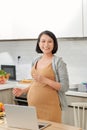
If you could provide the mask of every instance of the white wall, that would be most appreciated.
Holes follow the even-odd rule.
[[[60,39],[58,40],[59,44],[59,49],[57,53],[57,55],[61,56],[61,58],[62,56],[65,62],[66,62],[69,74],[70,84],[80,83],[86,81],[87,83],[87,69],[86,71],[87,67],[87,39],[75,39],[77,40],[73,39],[69,40],[70,39],[66,40],[68,39],[62,40],[64,39]],[[36,44],[36,40],[26,40],[24,41],[0,41],[0,56],[3,53],[8,52],[12,59],[13,63],[13,64],[17,64],[18,62],[17,56],[21,56],[21,58],[19,64],[30,64],[33,58],[37,56],[38,55],[35,51]],[[11,62],[6,60],[5,59],[6,64],[8,64]],[[1,63],[4,60],[0,60],[0,65]]]
[[[64,41],[59,41],[59,55],[63,57],[64,60],[67,64],[67,66],[69,74],[70,82],[71,84],[74,83],[72,84],[76,83],[87,82],[87,40],[73,40],[75,41],[71,40],[66,41],[68,40]]]

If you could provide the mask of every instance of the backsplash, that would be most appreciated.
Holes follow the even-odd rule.
[[[87,40],[85,39],[81,40],[83,39],[59,39],[58,41],[59,47],[59,51],[58,49],[57,55],[61,56],[65,62],[66,62],[69,75],[70,84],[77,84],[83,82],[87,82]],[[35,51],[36,43],[37,40],[17,40],[15,41],[0,41],[0,64],[13,64],[17,65],[17,66],[21,64],[22,65],[26,65],[31,64],[32,59],[38,55]],[[20,56],[19,60],[18,57],[18,56]]]
[[[0,42],[0,53],[8,52],[10,56],[11,56],[14,63],[18,63],[18,56],[21,56],[20,61],[22,63],[30,63],[34,56],[35,57],[36,56],[35,49],[36,43],[35,39],[34,41],[9,41],[5,42],[7,41],[4,42]]]

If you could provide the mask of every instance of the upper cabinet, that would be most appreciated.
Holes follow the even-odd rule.
[[[83,27],[84,37],[87,37],[87,0],[83,0]]]
[[[87,36],[87,31],[86,26],[87,28],[86,22],[87,24],[87,18],[86,13],[87,11],[86,6],[87,8],[87,4],[86,0],[43,0],[45,1],[37,0],[17,0],[13,1],[9,0],[5,3],[4,3],[5,1],[0,2],[0,39],[33,39],[38,37],[39,33],[43,31],[44,30],[50,30],[54,32],[58,38],[67,37],[80,37]]]
[[[58,31],[59,37],[82,37],[83,35],[82,16],[82,0],[64,0],[66,1],[61,0],[63,1],[59,0],[61,1],[58,5],[57,21],[56,28],[57,26],[57,30],[55,31]]]
[[[15,1],[14,3],[13,12],[13,37],[16,38],[37,38],[39,33],[44,30],[50,30],[54,32],[58,38],[65,37],[81,37],[83,36],[82,25],[82,0],[50,0],[43,0],[45,1],[37,0],[38,1],[33,0],[31,1],[22,1],[21,4],[17,0],[17,5]]]

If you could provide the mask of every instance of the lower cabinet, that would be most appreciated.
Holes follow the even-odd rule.
[[[8,88],[10,89],[6,89],[0,90],[0,102],[3,102],[4,104],[8,103],[9,104],[13,104],[14,103],[12,91],[12,88]]]
[[[84,97],[72,96],[67,95],[66,98],[67,98],[68,108],[67,110],[62,111],[62,123],[74,126],[74,116],[73,107],[71,106],[71,102],[87,102],[87,97]],[[87,115],[87,109],[85,109],[86,113],[85,114]],[[87,118],[84,120],[87,121]],[[83,110],[81,109],[80,109],[81,111]],[[85,125],[87,124],[86,122]],[[81,116],[82,116],[82,115],[81,114]],[[87,117],[87,116],[86,116],[86,117]]]

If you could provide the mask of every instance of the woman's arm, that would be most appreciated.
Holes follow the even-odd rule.
[[[38,74],[33,74],[33,76],[34,80],[35,80],[41,83],[47,84],[54,89],[59,90],[61,88],[61,84],[58,82],[50,79]]]
[[[60,90],[61,86],[61,84],[59,82],[49,79],[45,77],[44,76],[43,81],[46,85],[47,84],[54,89],[59,90]]]

